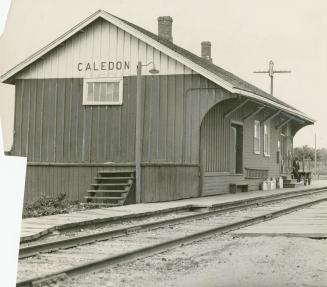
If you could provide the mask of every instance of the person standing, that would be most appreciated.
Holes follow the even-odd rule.
[[[300,167],[298,158],[296,156],[293,162],[293,172],[292,172],[294,177],[297,181],[298,183],[300,180],[299,175],[299,171]]]

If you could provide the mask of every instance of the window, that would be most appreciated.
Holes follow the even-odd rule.
[[[264,156],[270,156],[270,127],[269,123],[265,123],[264,126]]]
[[[260,154],[260,122],[258,121],[254,121],[254,153],[256,154]]]
[[[278,140],[277,145],[277,161],[276,161],[278,165],[280,163],[280,159],[281,145],[280,140]]]
[[[255,179],[262,178],[268,178],[268,170],[260,169],[253,169],[245,168],[246,174],[246,178],[257,178]]]
[[[83,100],[83,105],[122,105],[123,91],[123,78],[100,78],[98,79],[84,79]]]

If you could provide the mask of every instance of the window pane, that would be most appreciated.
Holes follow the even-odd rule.
[[[107,101],[106,98],[106,83],[100,83],[100,101],[103,102]]]
[[[260,123],[257,123],[257,136],[259,139],[260,135]]]
[[[265,124],[264,127],[264,151],[265,155],[269,155],[270,150],[269,135],[269,124]]]
[[[255,137],[258,138],[260,137],[260,123],[256,121],[255,122]]]
[[[256,153],[260,153],[260,122],[256,121],[254,123],[254,152]]]
[[[93,83],[87,83],[87,101],[91,101],[90,102],[94,101],[94,92]]]
[[[257,138],[255,138],[254,143],[254,151],[256,152],[260,152],[259,139]]]
[[[84,98],[86,102],[85,104],[104,104],[119,103],[122,96],[120,87],[121,81],[122,80],[114,78],[112,79],[108,78],[108,81],[105,81],[105,79],[101,79],[95,80],[93,82],[88,80],[85,82],[86,88],[85,92],[87,93]]]
[[[100,98],[100,83],[94,83],[94,102],[99,102]]]
[[[119,102],[119,84],[117,81],[116,83],[112,83],[113,85],[113,101],[115,102]]]
[[[113,93],[112,88],[112,83],[106,83],[107,88],[106,95],[106,99],[108,102],[112,102],[113,98],[112,91]]]

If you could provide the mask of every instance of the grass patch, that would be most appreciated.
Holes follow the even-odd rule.
[[[87,205],[78,201],[71,201],[67,200],[65,193],[61,193],[55,197],[51,197],[43,195],[36,201],[30,204],[25,204],[23,210],[23,218],[37,217],[50,215],[70,213],[70,212],[84,210],[88,209],[97,208],[97,205]]]

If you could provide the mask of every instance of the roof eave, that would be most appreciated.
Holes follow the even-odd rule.
[[[310,122],[314,123],[315,120],[301,112],[292,109],[249,91],[245,91],[235,87],[230,83],[221,78],[214,73],[206,69],[200,65],[190,60],[173,50],[157,41],[126,23],[108,12],[101,10],[100,9],[79,23],[62,35],[11,69],[0,77],[2,83],[12,84],[13,77],[19,72],[26,67],[53,49],[95,20],[101,17],[109,22],[111,22],[136,37],[141,39],[155,48],[180,62],[213,82],[221,87],[234,94],[240,94],[274,106],[286,111]]]
[[[197,64],[155,40],[134,28],[118,18],[102,10],[98,10],[90,16],[47,45],[38,51],[33,54],[22,62],[17,65],[1,76],[1,82],[5,83],[10,82],[10,79],[20,71],[44,55],[51,50],[55,48],[59,45],[77,32],[85,27],[92,22],[100,17],[116,25],[122,29],[128,32],[137,38],[141,39],[155,48],[173,58],[192,69],[196,72],[206,77],[227,90],[232,92],[233,86],[229,83]]]
[[[294,115],[312,124],[313,124],[317,121],[316,120],[302,112],[292,109],[281,104],[275,102],[266,98],[251,92],[247,91],[234,87],[234,93],[248,97],[275,107],[290,114]]]
[[[4,74],[0,76],[0,81],[3,83],[8,83],[8,84],[12,83],[11,78],[19,72],[38,59],[44,55],[51,50],[55,48],[63,42],[88,25],[95,20],[100,17],[105,18],[103,10],[97,10],[97,11],[76,25],[50,43],[34,53],[23,61],[18,64],[9,70]]]

